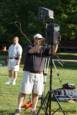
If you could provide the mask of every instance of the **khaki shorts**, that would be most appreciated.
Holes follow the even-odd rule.
[[[39,74],[40,73],[31,73],[27,71],[24,71],[24,77],[21,83],[21,91],[20,92],[25,94],[29,94],[33,93],[38,95],[42,95],[42,94],[44,90],[44,87],[43,80],[44,82],[43,77],[43,73]]]
[[[9,59],[8,62],[8,70],[17,71],[19,71],[19,65],[15,64],[17,63],[17,60],[15,59]]]

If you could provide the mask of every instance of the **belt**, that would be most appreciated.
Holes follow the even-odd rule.
[[[31,72],[34,73],[39,73],[40,74],[44,72],[36,71]]]
[[[18,57],[9,57],[9,59],[14,59],[18,60]]]

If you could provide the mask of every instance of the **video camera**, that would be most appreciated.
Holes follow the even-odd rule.
[[[47,8],[41,7],[40,6],[38,14],[39,18],[40,21],[44,21],[47,22],[47,20],[52,19],[54,19],[54,12],[51,10]]]
[[[47,43],[47,44],[51,45],[54,44],[58,44],[60,40],[60,26],[58,24],[54,23],[54,12],[51,10],[47,8],[41,7],[40,6],[38,14],[39,16],[39,20],[45,23],[46,25],[45,29],[46,31],[46,35],[45,33],[46,37],[45,35]]]

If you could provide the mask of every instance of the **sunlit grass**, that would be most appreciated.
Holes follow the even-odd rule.
[[[19,72],[19,76],[17,80],[17,84],[14,86],[8,85],[10,86],[5,85],[5,83],[8,78],[8,74],[7,67],[5,66],[1,66],[0,69],[0,115],[9,115],[13,112],[14,112],[15,109],[17,104],[17,99],[20,88],[20,83],[23,76],[23,69],[22,66]],[[59,64],[57,66],[59,74],[59,76],[56,76],[57,72],[53,67],[53,71],[52,81],[53,85],[53,89],[56,89],[62,87],[62,84],[66,83],[69,82],[67,83],[72,83],[76,85],[77,87],[77,63],[72,61],[73,62],[67,61],[66,62],[65,60],[64,65],[62,68]],[[64,102],[60,102],[62,107],[65,112],[66,110],[67,115],[77,115],[77,102],[73,103]],[[45,94],[49,89],[49,82],[50,78],[48,74],[45,86]],[[51,102],[52,106],[52,111],[55,111],[57,109],[58,105],[57,106],[56,102],[52,102],[51,100],[52,104]],[[25,111],[27,110],[23,111],[21,115],[28,115],[30,111],[29,110]],[[54,115],[64,115],[60,112],[59,112]],[[40,105],[40,100],[38,106],[39,107]],[[43,110],[41,114],[45,114],[43,112]],[[62,82],[59,81],[60,78]]]

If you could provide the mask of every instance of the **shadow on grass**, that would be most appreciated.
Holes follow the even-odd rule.
[[[13,112],[6,110],[0,110],[0,115],[13,115]]]
[[[68,62],[64,62],[64,69],[71,69],[74,70],[72,69],[77,70],[77,62],[70,62],[66,61]]]
[[[14,115],[14,111],[2,110],[0,110],[0,115]],[[24,115],[31,115],[31,112],[27,112],[25,111],[21,114]],[[76,114],[76,111],[65,111],[66,113],[75,114]],[[58,114],[62,113],[62,111],[57,111]],[[45,114],[43,113],[44,111],[40,114],[43,115]],[[55,111],[53,110],[52,110],[53,112]]]
[[[68,53],[70,54],[64,55],[59,54],[61,55],[59,55],[60,59],[67,59],[72,60],[70,59],[77,60],[77,55],[75,55]]]
[[[9,110],[11,111],[7,110],[0,110],[0,115],[14,115],[14,111],[12,110],[13,111]],[[31,112],[25,110],[20,114],[25,115],[31,115]]]
[[[65,69],[68,69],[77,70],[77,61],[63,61],[63,67],[61,68]],[[61,67],[58,62],[55,62],[55,63],[58,68]]]

